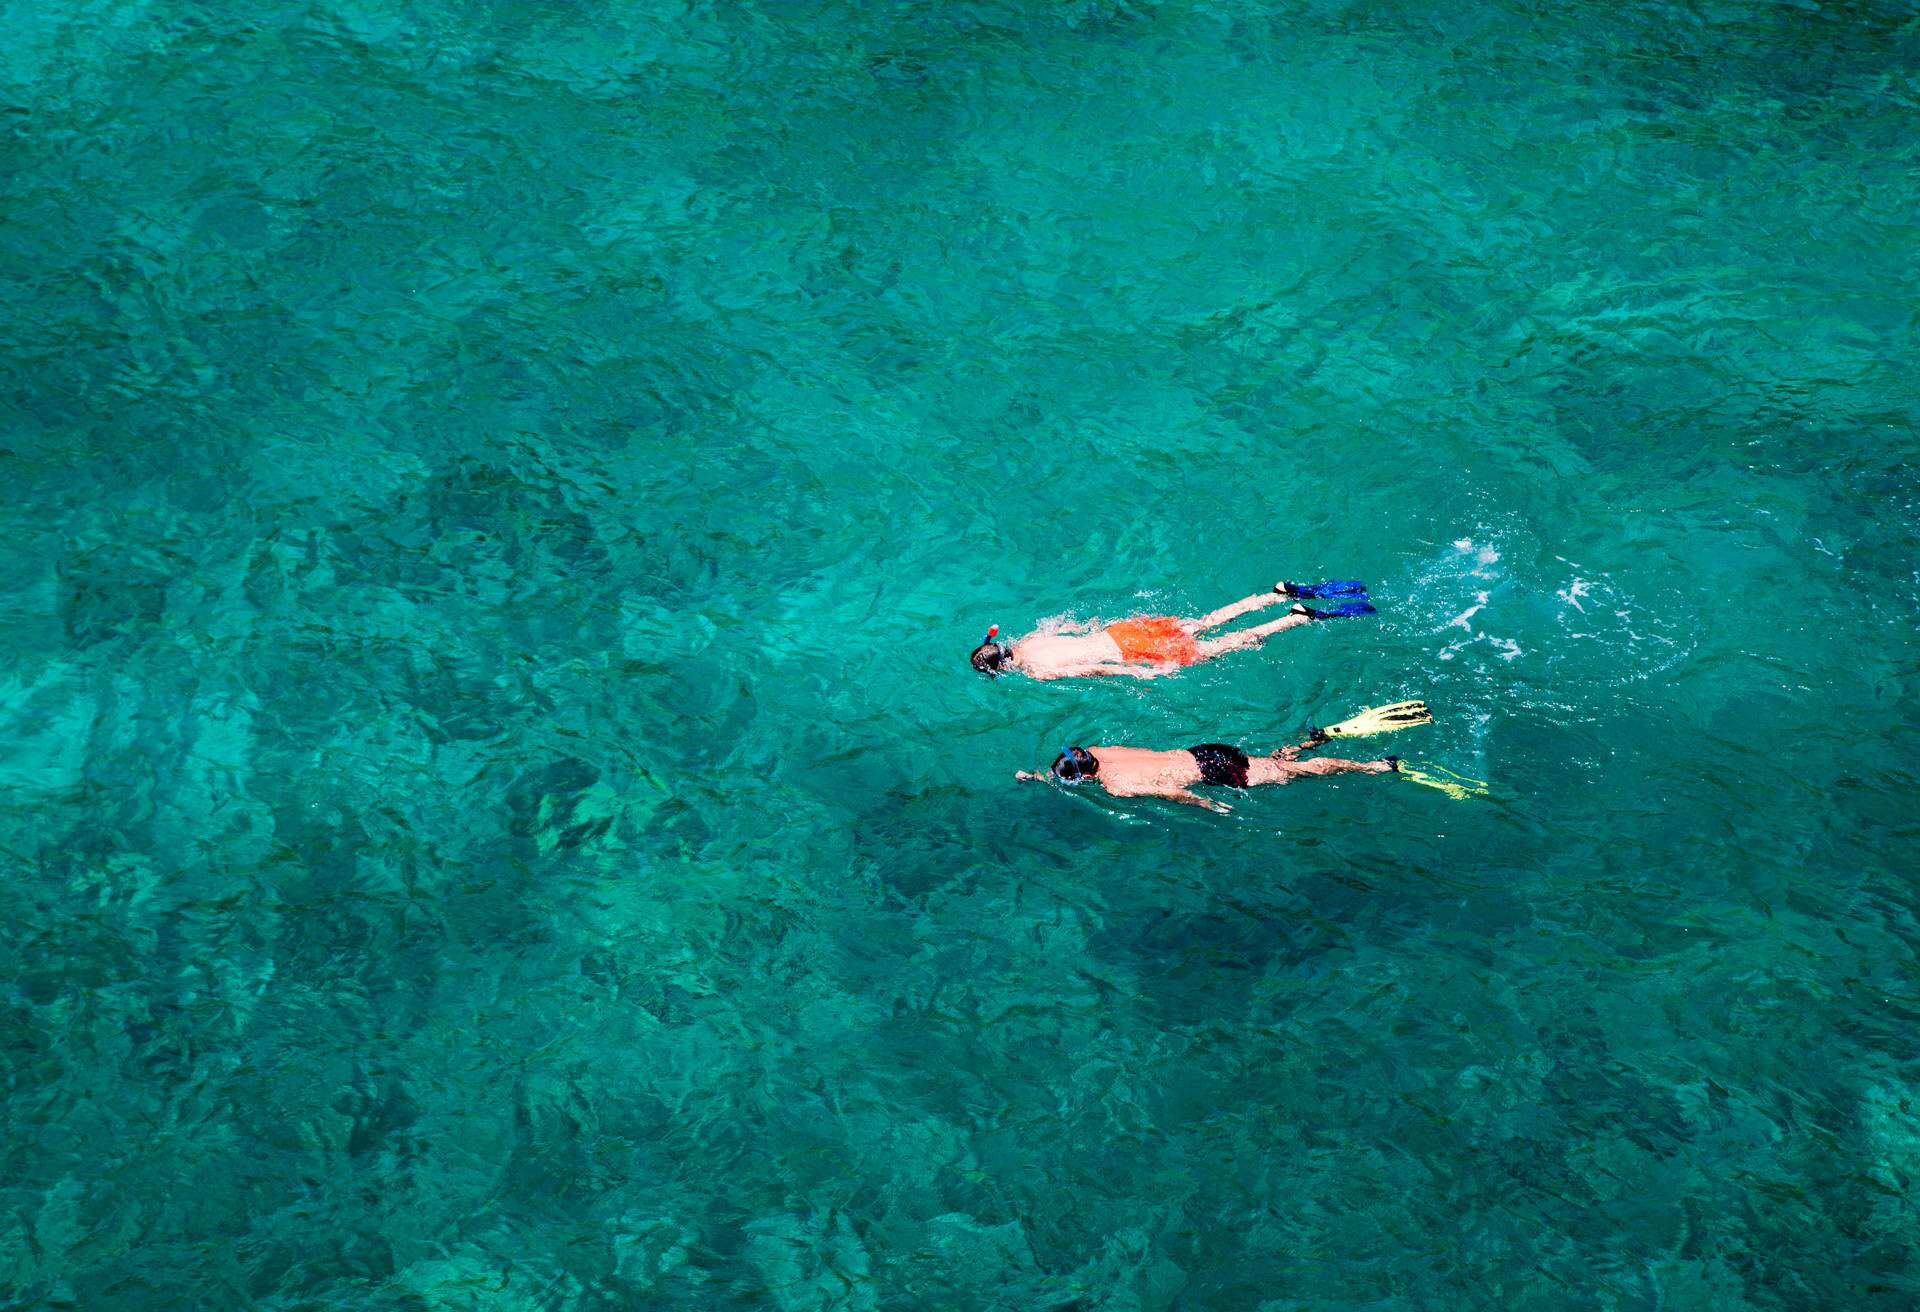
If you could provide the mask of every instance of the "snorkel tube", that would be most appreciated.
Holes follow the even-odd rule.
[[[994,642],[1000,627],[995,623],[989,627],[981,642],[971,654],[970,661],[975,670],[990,675],[997,675],[1001,667],[1011,656],[1010,647]]]

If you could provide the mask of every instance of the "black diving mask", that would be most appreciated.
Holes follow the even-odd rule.
[[[1073,783],[1097,775],[1099,763],[1092,753],[1083,748],[1065,746],[1052,767],[1052,773],[1063,782]]]

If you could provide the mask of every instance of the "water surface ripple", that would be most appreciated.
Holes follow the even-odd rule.
[[[0,392],[0,961],[0,1304],[41,1309],[583,1309],[1905,1309],[1920,1301],[1920,976],[1916,976],[1920,406],[1913,259],[1920,246],[1920,26],[1905,3],[964,3],[935,6],[62,2],[0,10]],[[1410,695],[1440,718],[1392,747],[1492,782],[1478,804],[1367,776],[1250,794],[1229,819],[1011,783],[1063,741],[1275,745],[1307,723]],[[1284,576],[1367,578],[1384,610],[1147,686],[982,682],[963,663],[981,628],[1214,606]]]

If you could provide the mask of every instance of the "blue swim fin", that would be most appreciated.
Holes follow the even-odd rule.
[[[1279,588],[1288,598],[1322,599],[1345,597],[1366,598],[1368,594],[1365,582],[1333,580],[1312,584],[1283,583]]]
[[[1304,608],[1311,619],[1320,620],[1360,616],[1377,613],[1375,607],[1367,602],[1346,602],[1334,605],[1324,609]]]

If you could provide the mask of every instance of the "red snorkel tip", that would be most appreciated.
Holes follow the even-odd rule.
[[[996,637],[999,631],[999,626],[995,624],[990,626],[985,637],[990,641]]]

